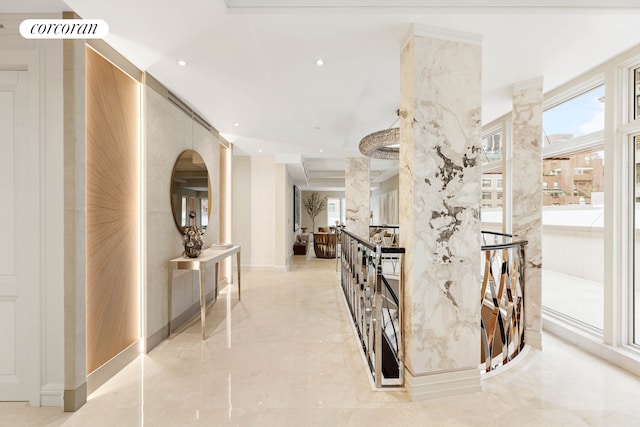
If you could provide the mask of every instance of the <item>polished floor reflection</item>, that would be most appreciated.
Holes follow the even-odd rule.
[[[482,380],[483,392],[422,402],[410,402],[405,393],[372,391],[349,321],[338,283],[335,260],[295,256],[290,272],[243,271],[243,299],[238,303],[235,287],[223,295],[207,315],[207,340],[200,340],[200,324],[196,322],[172,340],[164,342],[147,355],[138,358],[92,395],[86,405],[75,413],[64,413],[56,408],[30,408],[22,403],[0,403],[0,426],[279,426],[529,426],[640,426],[640,379],[577,349],[548,334],[544,334],[544,351],[530,350],[501,373]]]

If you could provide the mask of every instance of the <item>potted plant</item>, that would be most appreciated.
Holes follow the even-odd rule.
[[[327,197],[322,198],[318,192],[314,191],[308,195],[303,204],[306,211],[312,219],[312,232],[316,231],[315,230],[315,219],[319,213],[326,209],[327,201]]]

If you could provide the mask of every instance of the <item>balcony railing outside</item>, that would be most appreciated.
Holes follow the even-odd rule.
[[[524,307],[525,285],[525,253],[524,248],[528,241],[513,241],[512,235],[483,231],[482,255],[484,264],[481,293],[481,360],[487,373],[507,363],[518,355],[524,347],[525,343],[524,336],[525,324]]]
[[[368,367],[377,388],[390,387],[398,387],[403,385],[403,339],[401,329],[403,312],[402,308],[403,294],[402,273],[404,249],[395,247],[384,247],[380,244],[375,245],[345,230],[339,232],[341,261],[341,283]],[[393,272],[387,272],[384,265],[391,265]]]

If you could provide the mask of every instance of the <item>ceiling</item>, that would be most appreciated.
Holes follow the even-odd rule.
[[[147,71],[195,109],[236,146],[236,155],[271,156],[287,166],[302,188],[341,188],[344,178],[344,157],[359,156],[358,143],[366,134],[393,126],[399,104],[399,70],[400,42],[413,24],[481,34],[483,51],[482,89],[483,95],[483,123],[488,123],[511,110],[511,85],[543,75],[545,92],[640,42],[640,8],[637,0],[316,0],[138,0],[2,0],[0,12],[13,13],[73,10],[83,17],[104,19],[110,26],[106,41],[142,70]],[[372,177],[385,178],[398,163],[378,161],[372,163]],[[178,60],[186,60],[187,66],[178,66]],[[319,57],[325,62],[322,66],[315,65]]]

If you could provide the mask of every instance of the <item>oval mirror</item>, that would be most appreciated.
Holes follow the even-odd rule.
[[[200,227],[204,232],[208,226],[210,206],[209,195],[210,182],[206,165],[203,158],[194,150],[184,150],[176,161],[172,172],[171,189],[171,202],[173,214],[176,225],[182,234],[184,226],[194,225]]]

